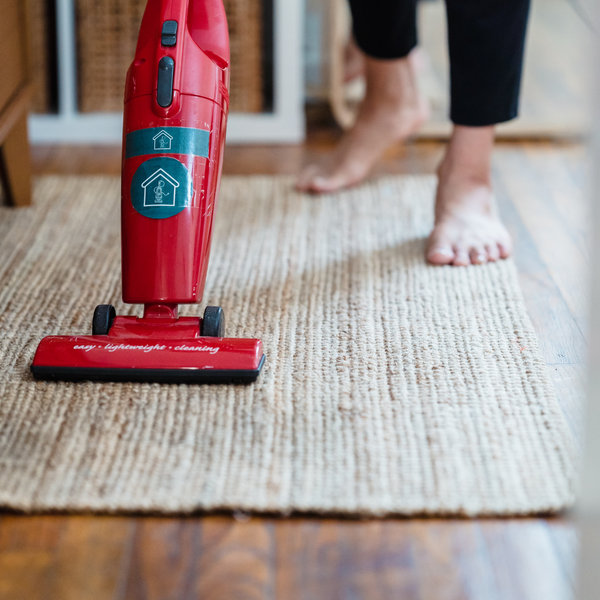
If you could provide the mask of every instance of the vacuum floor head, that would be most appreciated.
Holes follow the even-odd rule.
[[[219,337],[223,330],[222,310],[217,307],[207,307],[204,319],[185,317],[178,318],[121,316],[115,318],[112,306],[100,305],[94,315],[94,334],[89,336],[52,336],[44,338],[38,347],[31,369],[33,376],[40,380],[157,382],[162,383],[250,383],[257,379],[264,361],[261,341],[257,339]]]

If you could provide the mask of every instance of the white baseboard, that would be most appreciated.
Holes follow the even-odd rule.
[[[84,114],[80,113],[69,116],[51,115],[30,115],[29,120],[29,135],[31,144],[86,144],[119,145],[122,140],[122,113],[94,113]],[[255,114],[232,113],[228,120],[227,142],[236,144],[269,143],[298,143],[303,141],[305,133],[304,119],[302,111],[297,111],[295,115]]]

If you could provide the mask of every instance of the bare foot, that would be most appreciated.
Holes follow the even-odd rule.
[[[511,238],[495,211],[491,183],[491,155],[493,144],[493,127],[466,127],[456,126],[446,154],[438,170],[439,181],[436,199],[435,224],[427,244],[426,257],[431,264],[462,266],[492,262],[509,256],[512,250]]]
[[[299,191],[312,192],[329,192],[357,184],[366,177],[374,164],[385,150],[393,144],[405,139],[416,132],[428,117],[429,113],[427,102],[418,90],[411,61],[407,58],[395,60],[377,60],[365,56],[367,88],[366,96],[361,105],[355,125],[343,138],[329,159],[322,163],[308,166],[299,176],[296,186]]]

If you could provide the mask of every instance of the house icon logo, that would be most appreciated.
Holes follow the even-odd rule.
[[[180,184],[177,180],[172,177],[160,167],[142,183],[144,198],[143,207],[169,206],[174,207],[176,203],[176,191]]]
[[[132,206],[140,215],[152,219],[168,219],[177,215],[192,205],[195,196],[191,172],[183,163],[176,159],[166,156],[154,156],[140,164],[132,177],[129,192]]]
[[[173,138],[170,134],[163,130],[162,130],[153,137],[154,145],[154,150],[171,150],[171,145]]]

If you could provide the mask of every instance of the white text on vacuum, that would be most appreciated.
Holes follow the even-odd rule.
[[[148,353],[154,351],[162,351],[167,349],[167,346],[158,344],[154,345],[139,345],[117,344],[108,344],[105,346],[101,346],[91,344],[87,345],[75,345],[74,350],[84,350],[86,353],[95,348],[103,349],[112,352],[119,350],[139,350]],[[195,346],[180,345],[172,349],[176,351],[197,352],[208,352],[213,355],[219,351],[219,347],[201,346]]]
[[[180,351],[188,351],[205,352],[209,352],[210,354],[214,354],[219,351],[219,347],[199,346],[187,346],[183,345],[181,346],[176,346],[173,350]]]
[[[117,344],[107,344],[104,348],[110,352],[113,352],[119,350],[141,350],[146,353],[154,351],[166,350],[166,346],[157,344],[155,345],[139,345]]]

